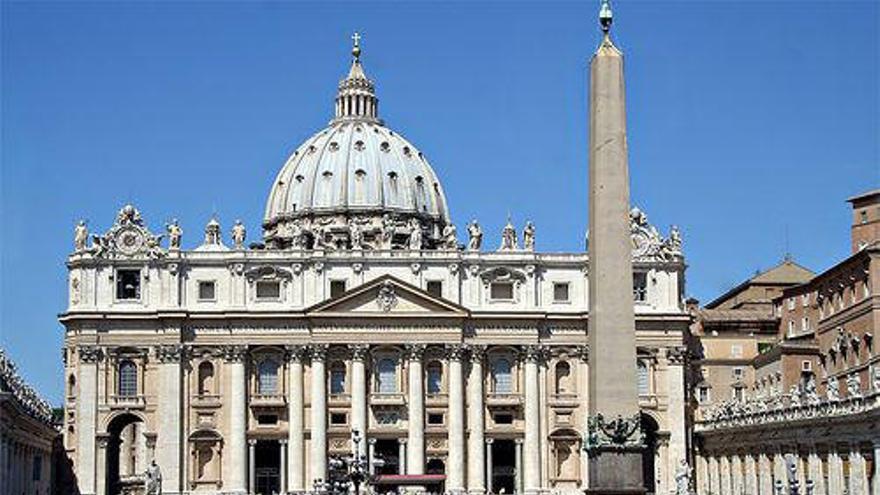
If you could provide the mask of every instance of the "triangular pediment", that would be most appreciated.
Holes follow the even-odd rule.
[[[385,275],[354,288],[334,298],[317,304],[306,311],[307,316],[318,317],[324,316],[343,317],[349,316],[370,317],[392,316],[397,317],[465,317],[469,314],[467,309],[450,301],[438,298],[417,287],[402,281],[390,275]]]

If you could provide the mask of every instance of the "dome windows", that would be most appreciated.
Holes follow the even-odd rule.
[[[308,154],[314,154],[317,150],[317,149],[314,145],[310,145],[307,150]]]
[[[380,149],[381,151],[386,153],[390,152],[390,145],[387,141],[383,141],[380,145]]]
[[[330,143],[329,148],[328,148],[330,152],[334,152],[338,151],[339,147],[339,144],[335,141]]]
[[[410,158],[412,154],[411,150],[409,146],[404,146],[403,149],[403,154],[408,158]]]
[[[300,183],[304,182],[305,179],[303,175],[296,175],[295,179],[297,183]]]
[[[359,140],[357,141],[356,141],[354,145],[354,149],[358,151],[362,151],[365,149],[365,145],[363,141]]]

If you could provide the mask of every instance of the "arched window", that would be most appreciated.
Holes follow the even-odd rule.
[[[359,169],[355,171],[354,190],[354,201],[357,203],[363,203],[365,200],[365,187],[366,173],[363,169]]]
[[[76,380],[75,375],[71,374],[69,377],[68,382],[68,396],[75,396],[76,394]]]
[[[438,362],[434,361],[429,364],[427,368],[427,394],[438,394],[442,392],[442,365]]]
[[[502,393],[504,394],[513,392],[513,387],[510,361],[504,358],[499,358],[494,361],[492,367],[492,371],[493,389],[495,393]]]
[[[277,393],[278,377],[278,365],[273,359],[265,359],[258,364],[258,394],[271,395]]]
[[[643,361],[639,360],[637,363],[637,379],[638,391],[639,395],[647,395],[650,393],[649,388],[649,377],[648,368],[647,364]]]
[[[397,392],[397,363],[395,359],[389,358],[384,358],[379,361],[378,366],[378,393],[393,393]]]
[[[211,362],[207,361],[203,361],[198,368],[198,391],[199,395],[205,395],[213,393],[214,385],[214,368]]]
[[[557,363],[555,370],[556,388],[556,394],[572,393],[571,378],[571,369],[569,363],[565,361],[561,361]]]
[[[346,377],[346,369],[344,364],[340,362],[335,362],[331,365],[330,372],[330,393],[335,395],[344,394],[346,387],[345,381]]]
[[[137,395],[137,366],[131,360],[124,360],[119,363],[118,372],[118,395],[122,397],[133,397]]]

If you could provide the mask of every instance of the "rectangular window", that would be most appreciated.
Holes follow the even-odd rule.
[[[118,270],[116,274],[116,298],[120,300],[133,300],[140,299],[140,285],[141,281],[140,270],[135,270],[127,269],[125,270]]]
[[[258,281],[256,284],[256,295],[258,299],[280,299],[280,283],[276,281]]]
[[[427,423],[430,425],[443,425],[444,415],[441,413],[427,413]]]
[[[509,425],[513,424],[513,415],[508,413],[500,413],[494,415],[494,423],[501,425]]]
[[[344,293],[346,289],[346,280],[331,280],[330,285],[330,297],[334,298],[338,297]]]
[[[433,296],[438,298],[442,298],[442,292],[443,287],[442,285],[442,281],[432,280],[427,282],[426,288],[427,292]]]
[[[343,413],[331,413],[330,417],[330,421],[331,425],[343,425],[347,424],[347,414]]]
[[[569,283],[553,283],[553,298],[554,302],[569,302]]]
[[[635,302],[643,303],[647,301],[647,274],[642,272],[638,272],[633,274],[633,297]]]
[[[741,344],[732,344],[730,349],[731,357],[736,358],[740,358],[742,357],[743,349]]]
[[[215,281],[200,281],[198,284],[198,299],[201,301],[215,301]]]
[[[699,387],[698,390],[698,401],[701,403],[707,403],[709,400],[709,388],[707,387]]]
[[[738,401],[742,401],[744,397],[743,388],[741,387],[735,387],[733,390],[733,396],[734,400]]]
[[[514,291],[513,284],[508,282],[493,282],[490,287],[490,293],[491,299],[496,300],[513,300]]]
[[[810,294],[808,293],[806,293],[802,295],[802,305],[803,307],[807,307],[809,305],[810,299]]]
[[[743,379],[743,369],[739,367],[735,367],[733,370],[733,375],[734,379],[739,380]]]
[[[268,415],[264,414],[257,416],[257,421],[259,425],[273,425],[277,424],[278,420],[278,415]]]
[[[789,310],[793,310],[795,307],[795,298],[793,297],[789,297],[787,301],[787,305]]]
[[[802,325],[802,329],[805,333],[806,332],[810,331],[810,321],[809,317],[803,317]]]
[[[345,394],[345,368],[335,368],[331,370],[330,379],[330,393],[334,395]]]
[[[793,336],[795,332],[794,323],[793,319],[788,322],[788,332],[789,336]]]

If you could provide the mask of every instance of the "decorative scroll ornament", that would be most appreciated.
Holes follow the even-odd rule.
[[[642,448],[645,443],[644,434],[641,430],[641,419],[639,413],[627,418],[620,415],[610,421],[606,421],[603,415],[600,413],[588,419],[588,429],[584,448],[591,456],[602,450],[614,450],[637,449]]]
[[[165,257],[166,252],[160,245],[162,235],[154,235],[146,228],[139,211],[133,206],[129,204],[123,207],[117,215],[114,225],[102,236],[94,235],[92,245],[86,251],[96,257],[103,258],[135,257],[144,256],[154,259]]]
[[[632,249],[634,258],[643,259],[673,260],[682,256],[682,242],[680,230],[675,226],[671,226],[669,237],[665,239],[654,226],[649,223],[647,215],[638,208],[634,207],[630,212]]]
[[[380,287],[377,294],[377,304],[384,312],[388,312],[396,306],[398,301],[396,293],[393,284],[386,280]]]

